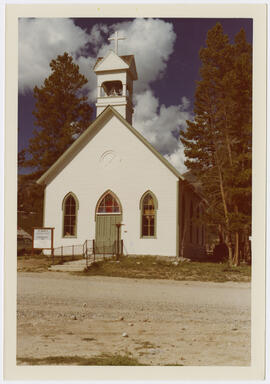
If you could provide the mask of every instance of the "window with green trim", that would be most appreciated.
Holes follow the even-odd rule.
[[[141,236],[144,237],[153,237],[157,234],[155,232],[156,224],[156,212],[154,200],[153,196],[149,193],[147,193],[142,202],[142,217]]]
[[[76,232],[77,212],[77,206],[75,198],[70,194],[65,198],[63,206],[63,236],[66,237],[72,236],[76,236]]]

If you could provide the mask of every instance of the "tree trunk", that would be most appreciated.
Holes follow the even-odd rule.
[[[215,151],[214,152],[214,156],[218,172],[219,182],[220,191],[221,195],[224,212],[225,222],[226,228],[226,239],[227,239],[226,243],[228,247],[229,255],[229,264],[231,267],[233,259],[232,250],[232,246],[230,237],[229,232],[230,227],[228,210],[227,205],[224,187],[221,167],[220,160],[218,154],[218,149],[217,144],[215,140],[214,133],[213,135],[213,143]],[[212,122],[210,119],[210,128],[213,134],[214,131],[212,126]]]
[[[223,232],[221,224],[219,224],[218,227],[219,238],[219,242],[222,243],[224,242],[224,239]]]
[[[239,232],[236,232],[235,235],[235,248],[234,253],[233,264],[234,266],[238,266],[240,265],[239,254]]]
[[[251,259],[251,255],[249,242],[248,235],[248,231],[245,231],[244,242],[244,258],[245,262],[250,263]]]
[[[233,252],[231,240],[229,233],[228,235],[227,233],[226,238],[226,243],[228,247],[228,254],[229,252],[228,259],[228,263],[230,267],[233,265]]]
[[[234,258],[233,263],[235,266],[239,266],[240,265],[239,254],[239,231],[236,231],[235,234],[235,245]],[[237,216],[238,214],[238,207],[235,203],[234,207],[234,211]]]
[[[228,124],[227,113],[225,109],[225,133],[227,149],[228,153],[229,161],[231,168],[233,165],[232,154],[230,141],[229,137],[228,128]]]
[[[183,235],[181,241],[180,253],[180,257],[182,257],[183,259],[184,255],[184,243],[186,231],[186,223],[184,220],[184,224]]]

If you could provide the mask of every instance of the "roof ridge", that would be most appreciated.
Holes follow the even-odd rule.
[[[124,118],[118,111],[109,104],[103,111],[75,141],[71,145],[56,161],[37,181],[38,184],[44,184],[49,175],[61,165],[67,157],[72,151],[76,149],[80,144],[94,129],[100,120],[105,117],[108,112],[109,111],[119,118],[127,128],[141,140],[155,156],[157,156],[162,163],[177,177],[183,180],[185,179],[167,159],[135,128],[129,123]]]

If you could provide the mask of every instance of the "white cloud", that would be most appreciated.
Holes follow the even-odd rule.
[[[102,34],[103,33],[108,33],[109,31],[109,29],[107,25],[99,24],[95,24],[92,28],[90,34],[90,39],[92,46],[93,47],[95,51],[97,51],[99,46],[103,44],[104,44],[104,38]]]
[[[74,24],[73,20],[61,18],[31,19],[21,18],[19,25],[19,88],[20,92],[33,89],[34,85],[41,85],[50,72],[49,64],[52,59],[66,51],[71,54],[80,67],[81,72],[87,77],[88,81],[87,89],[89,94],[89,99],[92,103],[96,97],[96,78],[93,67],[97,57],[105,55],[109,49],[114,49],[114,42],[104,38],[104,34],[112,35],[115,30],[119,30],[119,36],[125,36],[126,40],[119,41],[119,54],[135,54],[136,65],[139,79],[134,85],[135,92],[140,92],[149,88],[150,84],[162,76],[164,72],[176,38],[172,24],[158,19],[135,19],[130,22],[122,22],[109,27],[102,24],[95,24],[89,34]],[[87,44],[91,44],[95,57],[85,56]]]
[[[173,47],[176,37],[172,24],[159,19],[135,19],[134,21],[115,24],[112,29],[118,31],[121,38],[123,36],[127,39],[119,41],[119,55],[124,54],[135,54],[135,58],[138,75],[138,79],[134,85],[135,87],[135,92],[139,92],[148,88],[151,82],[155,81],[162,76],[166,68],[169,57],[173,51]],[[98,54],[102,56],[109,50],[107,48],[114,49],[114,41],[102,46]]]
[[[164,157],[182,174],[184,174],[188,170],[185,165],[184,162],[186,159],[184,152],[184,148],[180,141],[179,140],[177,149],[172,153],[170,154],[166,154]]]
[[[110,49],[114,49],[114,42],[108,40],[115,30],[119,31],[119,36],[123,36],[127,39],[119,42],[119,55],[134,54],[138,73],[138,79],[134,84],[134,126],[181,172],[185,172],[183,147],[178,136],[180,129],[185,127],[185,119],[190,119],[190,115],[187,111],[190,103],[186,98],[182,99],[180,104],[167,107],[163,105],[159,106],[159,100],[153,95],[151,84],[163,76],[166,70],[169,58],[172,53],[176,36],[171,23],[158,19],[135,19],[129,22],[123,22],[109,26],[96,23],[89,33],[74,24],[73,20],[52,18],[37,19],[21,18],[19,25],[19,90],[22,94],[27,90],[32,90],[35,85],[40,86],[50,73],[49,63],[54,58],[66,51],[73,56],[74,60],[80,67],[80,71],[88,79],[88,83],[85,87],[90,102],[94,102],[96,98],[96,76],[93,71],[93,67],[98,56],[104,56]],[[92,56],[86,53],[90,45]]]
[[[19,24],[19,91],[23,92],[27,90],[32,90],[35,85],[41,85],[50,72],[49,64],[51,60],[66,51],[73,55],[81,53],[89,41],[89,35],[82,29],[76,26],[71,19],[59,18],[21,18]]]
[[[184,149],[179,137],[179,133],[180,129],[184,129],[186,125],[186,120],[191,118],[190,114],[187,110],[189,106],[189,102],[187,98],[182,98],[181,104],[167,107],[163,105],[159,106],[159,102],[150,89],[145,92],[135,96],[135,106],[133,124],[136,129],[159,151],[181,172],[185,172],[186,170],[184,163]]]

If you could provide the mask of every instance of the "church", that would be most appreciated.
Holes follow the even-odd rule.
[[[117,34],[115,40],[115,51],[110,50],[104,57],[98,57],[93,70],[97,77],[97,87],[96,118],[89,127],[36,182],[44,186],[44,218],[43,227],[54,227],[54,247],[78,246],[89,240],[95,245],[97,253],[99,249],[106,249],[108,253],[115,253],[115,247],[121,243],[121,253],[128,255],[156,255],[161,256],[199,258],[205,247],[205,229],[200,220],[204,207],[204,202],[193,186],[132,126],[133,104],[132,105],[133,82],[138,80],[134,55],[119,56],[117,50]]]

